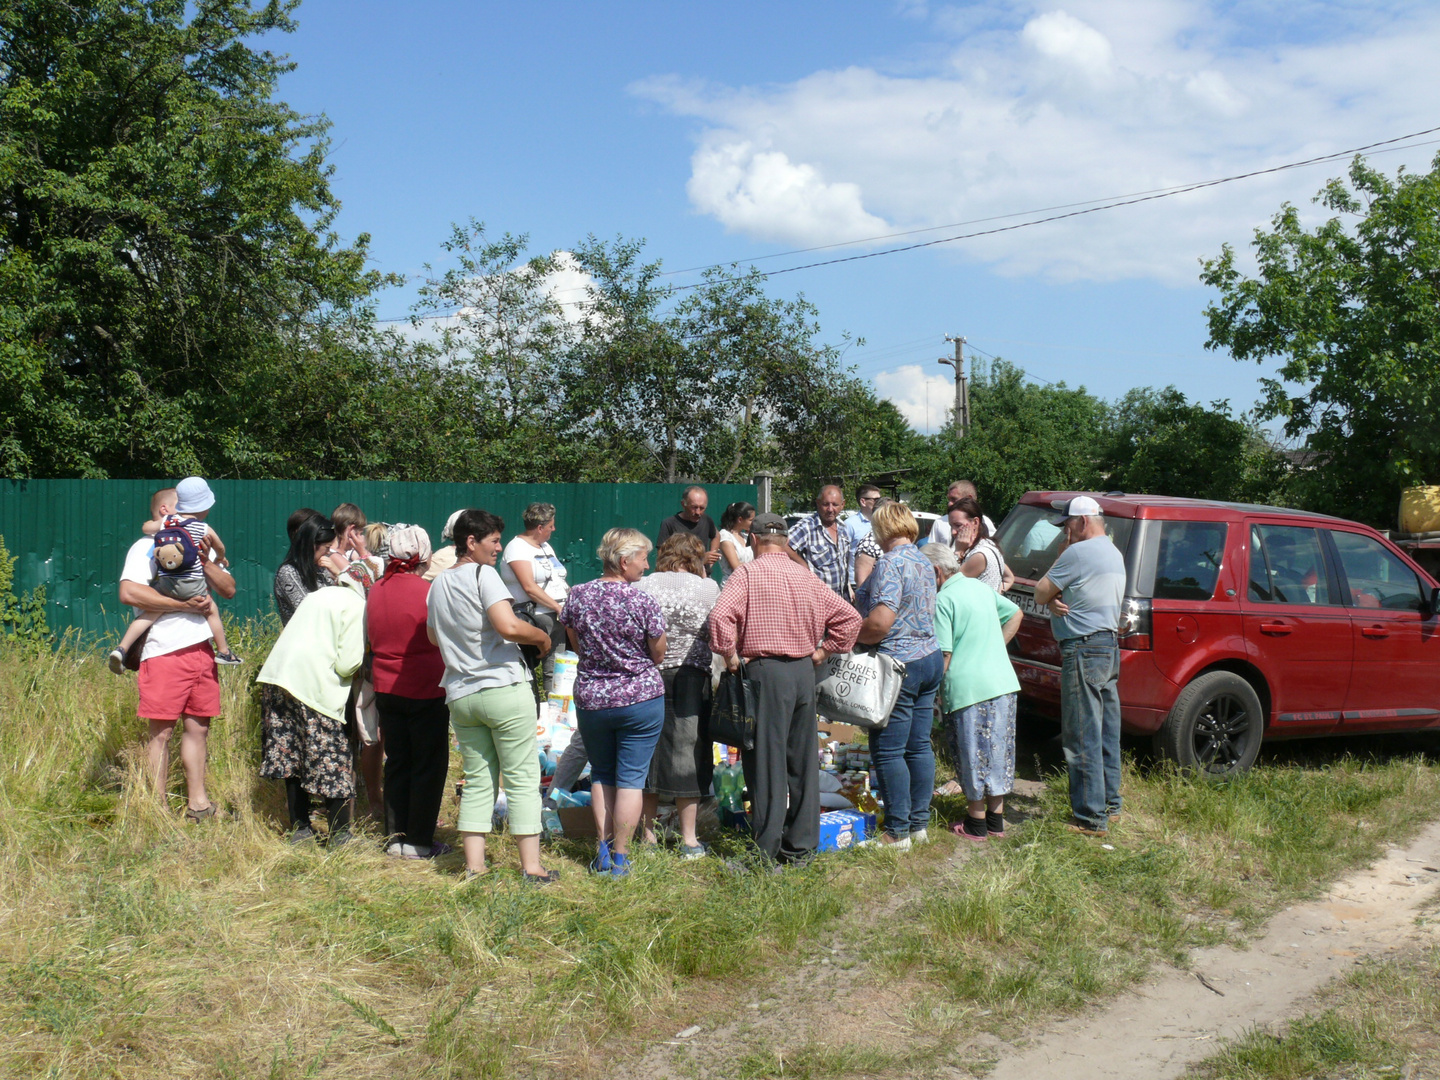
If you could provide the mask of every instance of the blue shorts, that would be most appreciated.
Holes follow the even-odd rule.
[[[663,695],[631,705],[595,710],[577,708],[577,725],[590,759],[592,782],[607,786],[642,790],[646,784],[654,751],[664,725],[665,699]]]

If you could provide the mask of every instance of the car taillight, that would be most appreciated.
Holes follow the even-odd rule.
[[[1150,650],[1152,646],[1152,607],[1150,599],[1127,597],[1122,604],[1118,632],[1118,643],[1121,648],[1136,650]]]

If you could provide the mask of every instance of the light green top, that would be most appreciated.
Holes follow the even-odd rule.
[[[936,594],[935,631],[942,652],[951,656],[943,687],[945,712],[950,713],[980,702],[1020,691],[1019,683],[1007,652],[1002,627],[1020,608],[978,579],[955,573]]]
[[[278,685],[298,701],[333,719],[342,720],[353,674],[360,668],[364,654],[364,627],[365,601],[349,587],[326,586],[306,596],[282,631],[257,678],[257,682]]]

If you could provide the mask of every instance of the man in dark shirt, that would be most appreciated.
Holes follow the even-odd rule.
[[[705,559],[707,568],[713,566],[720,558],[718,547],[718,528],[706,512],[709,496],[703,487],[692,485],[682,493],[682,510],[663,521],[659,531],[657,550],[668,537],[678,532],[688,532],[700,540],[706,551]]]

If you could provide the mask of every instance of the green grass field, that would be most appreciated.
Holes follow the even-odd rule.
[[[484,1077],[540,1074],[599,1077],[703,1013],[716,1022],[752,991],[812,955],[820,938],[850,941],[870,983],[919,987],[930,1006],[899,1046],[820,1046],[798,1029],[795,1047],[736,1047],[733,1061],[712,1063],[708,1075],[866,1075],[922,1060],[961,1017],[1013,1033],[1035,1019],[1119,991],[1156,962],[1182,963],[1187,947],[1246,934],[1280,904],[1312,892],[1440,811],[1440,766],[1411,747],[1377,742],[1345,757],[1331,744],[1269,757],[1247,778],[1224,785],[1196,784],[1167,770],[1126,764],[1127,813],[1107,849],[1065,831],[1065,780],[1053,774],[1010,838],[963,862],[949,833],[904,859],[869,850],[824,858],[802,873],[729,877],[716,859],[684,864],[661,851],[642,854],[629,882],[587,878],[588,847],[561,842],[548,856],[565,878],[545,891],[522,886],[513,849],[503,836],[490,847],[497,872],[465,885],[457,854],[430,864],[385,859],[376,844],[296,849],[285,844],[280,786],[257,779],[258,716],[250,684],[267,641],[241,633],[236,648],[253,662],[223,674],[225,714],[211,734],[211,792],[226,818],[200,827],[184,824],[176,794],[164,808],[139,785],[134,679],[111,676],[98,653],[0,653],[0,1075],[70,1077]],[[964,812],[958,801],[938,801],[942,818]]]

